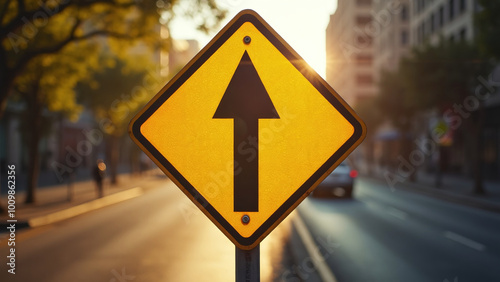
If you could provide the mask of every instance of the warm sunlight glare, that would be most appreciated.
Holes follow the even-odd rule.
[[[316,0],[307,2],[296,0],[276,0],[272,1],[260,0],[219,0],[216,2],[229,11],[226,18],[221,24],[220,28],[207,35],[197,31],[195,25],[192,20],[182,18],[178,18],[173,22],[171,31],[174,39],[195,39],[199,41],[201,47],[205,46],[225,24],[235,16],[239,12],[244,9],[253,9],[263,17],[287,42],[311,67],[323,77],[325,77],[325,32],[329,19],[329,15],[335,11],[336,5],[336,1],[330,0]]]

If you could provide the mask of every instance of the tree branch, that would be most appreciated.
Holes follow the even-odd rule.
[[[48,47],[40,48],[39,49],[26,52],[18,61],[15,65],[12,71],[13,75],[19,73],[29,62],[29,61],[38,56],[44,54],[49,54],[54,53],[60,50],[74,39],[77,28],[81,25],[81,21],[78,17],[75,22],[71,28],[69,34],[67,38],[54,45]]]
[[[95,30],[84,35],[80,36],[75,36],[76,30],[80,25],[82,20],[78,19],[72,27],[70,33],[68,37],[55,45],[37,49],[26,53],[17,63],[12,72],[14,74],[21,72],[28,63],[34,58],[41,55],[46,54],[52,54],[58,52],[70,43],[80,41],[86,40],[94,37],[101,36],[106,36],[114,38],[125,39],[133,39],[144,36],[144,34],[140,33],[136,35],[125,34],[107,30]]]
[[[131,7],[137,5],[137,2],[132,1],[124,3],[120,3],[113,0],[76,0],[74,1],[67,1],[53,8],[49,9],[44,4],[34,10],[29,11],[25,11],[22,13],[18,13],[18,15],[8,23],[4,27],[0,29],[0,42],[4,40],[9,33],[14,31],[19,28],[25,23],[22,19],[33,19],[33,16],[37,13],[43,13],[49,18],[60,13],[70,6],[75,6],[79,8],[89,7],[95,4],[101,3],[102,4],[108,4],[114,7],[122,8],[126,8]]]
[[[25,11],[25,4],[24,0],[17,0],[18,6],[18,14],[23,14]]]
[[[12,32],[21,27],[24,23],[23,19],[32,19],[35,14],[40,12],[45,14],[49,18],[55,15],[60,13],[73,4],[75,3],[71,1],[67,1],[67,2],[59,5],[53,9],[52,8],[53,13],[46,13],[42,4],[39,8],[29,11],[25,11],[22,13],[18,13],[18,15],[14,18],[4,27],[0,31],[0,41],[3,41],[8,34]]]
[[[96,30],[79,37],[75,37],[74,40],[76,41],[88,39],[92,37],[101,36],[106,36],[114,38],[123,39],[134,39],[139,38],[145,35],[144,33],[140,33],[136,35],[125,34],[112,31],[104,30]]]

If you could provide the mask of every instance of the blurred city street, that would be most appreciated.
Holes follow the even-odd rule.
[[[362,178],[358,180],[354,200],[337,200],[308,198],[298,209],[300,215],[317,240],[329,240],[337,244],[337,249],[325,260],[340,281],[456,281],[499,281],[500,275],[497,266],[500,262],[500,217],[495,213],[459,205],[404,190],[391,191],[385,183]]]
[[[500,0],[479,0],[154,0],[0,0],[0,282],[101,282],[158,281],[187,282],[209,281],[264,282],[500,282]],[[260,249],[260,271],[256,265],[257,244]]]

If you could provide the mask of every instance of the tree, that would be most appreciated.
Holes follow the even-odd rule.
[[[438,45],[426,45],[419,49],[414,49],[409,57],[402,60],[399,71],[386,77],[386,84],[390,85],[392,83],[401,84],[403,96],[401,101],[389,99],[386,103],[392,103],[396,109],[398,104],[411,107],[407,109],[401,108],[410,113],[421,112],[432,110],[436,110],[442,118],[452,120],[457,110],[455,105],[460,104],[474,94],[474,88],[477,84],[476,77],[488,70],[489,65],[480,55],[478,49],[473,45],[465,41],[453,42],[442,39]],[[444,135],[444,131],[454,127],[458,130],[462,121],[472,143],[471,145],[474,165],[475,193],[484,193],[482,185],[480,150],[481,146],[482,118],[482,105],[480,102],[476,114],[477,120],[468,117],[472,113],[462,114],[459,125],[455,115],[455,124],[448,128],[441,126],[443,130],[433,140],[438,139]],[[436,182],[439,187],[440,181],[440,176],[446,160],[440,153]],[[437,142],[440,152],[444,152],[438,140]],[[390,91],[391,86],[385,90]]]
[[[365,150],[366,148],[365,154],[366,162],[368,166],[368,175],[373,173],[372,167],[374,166],[375,154],[374,156],[375,146],[375,135],[379,126],[382,124],[383,120],[382,112],[380,110],[376,97],[371,97],[366,99],[361,100],[356,104],[355,109],[356,111],[364,122],[367,128],[367,135],[364,143]]]
[[[13,98],[25,102],[26,110],[22,113],[23,135],[28,152],[28,177],[26,202],[31,203],[35,201],[35,191],[38,179],[40,162],[39,143],[44,134],[49,133],[52,122],[45,112],[52,112],[59,113],[71,120],[76,120],[82,108],[77,102],[74,88],[78,82],[87,78],[93,69],[98,67],[97,60],[88,57],[87,55],[98,51],[97,46],[85,43],[87,52],[82,53],[83,45],[77,46],[72,44],[59,53],[40,56],[30,62],[26,67],[26,71],[17,78]]]
[[[421,49],[414,50],[410,59],[405,62],[411,70],[411,78],[409,87],[411,99],[419,109],[437,108],[440,116],[445,117],[450,116],[450,109],[456,112],[455,105],[461,104],[470,96],[474,95],[474,88],[477,84],[477,76],[488,71],[489,65],[486,60],[482,58],[476,46],[466,41],[454,42],[442,40],[440,44],[435,46],[428,45]],[[462,116],[465,129],[470,135],[474,169],[474,177],[475,181],[474,192],[478,194],[484,194],[482,179],[481,160],[481,151],[483,124],[483,106],[481,102],[475,112],[476,119],[468,118],[470,114]],[[437,184],[440,185],[440,175],[447,161],[441,153],[439,159]],[[443,147],[439,146],[440,152],[444,153]],[[463,129],[456,125],[458,130]]]
[[[386,119],[391,121],[392,125],[401,131],[407,133],[411,131],[411,123],[415,114],[415,106],[409,98],[407,86],[405,83],[407,73],[404,65],[401,65],[398,71],[392,72],[386,71],[382,71],[379,83],[379,94],[376,99],[376,102],[380,108],[381,111]]]
[[[44,110],[60,112],[75,118],[81,108],[76,104],[73,88],[78,81],[82,81],[92,69],[91,63],[96,61],[102,48],[113,50],[118,54],[123,54],[127,47],[136,45],[138,40],[145,46],[151,49],[166,48],[168,40],[160,40],[160,20],[168,29],[168,24],[174,16],[174,7],[181,1],[90,0],[46,1],[28,0],[6,0],[0,4],[0,86],[0,118],[3,114],[9,97],[14,94],[25,101],[27,106],[26,117],[30,122],[30,136],[25,136],[29,141],[29,173],[27,202],[34,202],[39,168],[38,143],[41,137],[44,119],[41,114]],[[201,30],[206,30],[216,25],[225,16],[225,11],[218,8],[214,0],[185,0],[184,13],[191,16],[200,15],[198,24]],[[106,45],[96,37],[108,38]]]
[[[156,94],[163,84],[163,79],[161,79],[157,73],[158,66],[147,57],[134,56],[130,55],[128,59],[121,59],[114,57],[104,57],[100,61],[108,61],[107,66],[95,73],[90,84],[82,83],[78,88],[83,103],[87,104],[94,113],[94,117],[99,128],[106,136],[106,153],[109,164],[109,170],[112,184],[117,184],[117,168],[119,160],[119,152],[121,143],[121,139],[127,131],[127,126],[133,114]],[[130,62],[140,62],[140,64],[133,64]]]
[[[403,61],[404,68],[408,70],[407,78],[409,93],[409,99],[420,109],[426,110],[436,107],[442,112],[454,103],[462,101],[469,95],[473,94],[474,87],[477,85],[476,77],[488,70],[488,64],[480,55],[476,46],[468,42],[464,41],[455,42],[442,39],[439,45],[427,45],[422,48],[413,50],[411,57]]]
[[[409,97],[408,93],[409,93],[407,81],[409,78],[409,72],[404,58],[400,64],[398,70],[393,72],[387,71],[382,71],[379,83],[379,94],[376,98],[375,101],[379,108],[383,116],[383,119],[387,120],[399,131],[401,144],[400,151],[400,155],[407,156],[412,152],[413,146],[410,137],[413,130],[412,123],[416,114],[416,109],[414,104]],[[415,173],[413,171],[409,176],[409,181],[414,181],[415,177]]]
[[[0,5],[0,86],[0,117],[3,115],[8,98],[15,87],[16,79],[26,71],[29,64],[38,57],[48,54],[55,54],[61,51],[71,43],[76,43],[88,41],[100,36],[119,39],[122,45],[140,38],[147,45],[155,48],[161,46],[162,42],[158,38],[159,33],[158,28],[160,17],[166,25],[174,16],[173,8],[178,5],[180,1],[171,0],[167,1],[107,0],[69,0],[65,1],[5,0]],[[220,9],[213,0],[191,0],[185,8],[185,13],[189,15],[200,15],[199,29],[205,30],[217,24],[225,15],[225,11]]]
[[[478,2],[481,8],[474,16],[474,23],[476,27],[476,37],[475,35],[476,42],[481,52],[486,55],[491,56],[497,60],[500,60],[500,20],[498,16],[500,13],[500,1],[480,0]]]

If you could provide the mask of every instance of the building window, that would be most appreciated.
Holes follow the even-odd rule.
[[[356,83],[359,85],[372,85],[373,83],[373,76],[369,74],[358,74],[356,77]]]
[[[372,3],[372,1],[370,0],[357,0],[356,3],[359,6],[370,6]]]
[[[356,95],[356,103],[360,103],[361,101],[369,99],[371,97],[373,97],[373,94],[368,93],[364,92],[358,92]]]
[[[372,21],[371,17],[369,16],[357,16],[356,19],[356,24],[359,25],[366,25]]]
[[[356,39],[356,43],[361,47],[365,47],[371,46],[373,42],[373,38],[371,36],[365,35],[358,35]]]
[[[404,29],[401,33],[401,45],[404,46],[408,45],[408,32],[405,30]]]
[[[460,13],[461,13],[465,12],[466,8],[466,0],[459,0],[459,7]]]
[[[454,18],[455,14],[455,6],[454,4],[455,0],[449,0],[449,6],[448,4],[449,12],[449,19],[450,21]]]
[[[438,15],[438,28],[439,28],[443,27],[444,23],[444,6],[442,6],[439,8]]]
[[[364,54],[358,54],[356,57],[356,63],[359,65],[372,65],[373,59],[372,55]]]
[[[401,15],[401,19],[404,23],[405,22],[408,20],[408,10],[406,5],[404,5],[402,6]]]
[[[467,34],[466,30],[467,31],[465,27],[463,28],[459,31],[459,38],[461,41],[465,41],[466,39]]]

